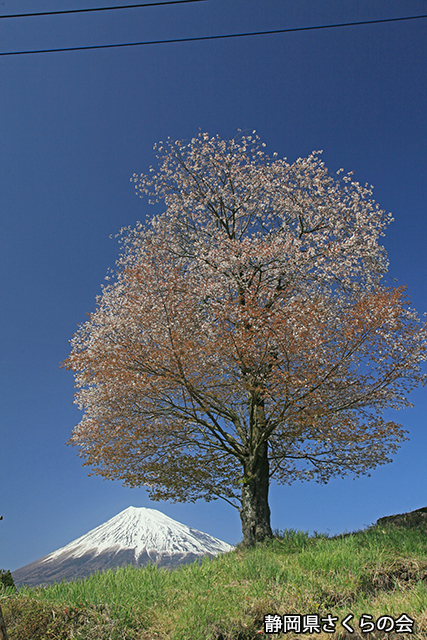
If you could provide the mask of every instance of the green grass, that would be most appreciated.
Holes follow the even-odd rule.
[[[273,540],[252,549],[237,548],[228,554],[171,571],[159,569],[152,565],[145,568],[127,567],[94,575],[87,579],[35,589],[22,588],[16,595],[10,588],[4,589],[0,599],[10,640],[254,640],[258,638],[317,638],[321,640],[346,637],[339,623],[349,613],[353,614],[352,626],[358,629],[358,620],[363,613],[372,615],[374,620],[383,615],[398,616],[404,612],[416,621],[414,634],[351,635],[347,637],[427,639],[427,535],[419,529],[374,528],[332,538],[324,535],[309,537],[307,533],[290,530],[278,532]],[[268,614],[289,614],[293,613],[325,615],[329,613],[338,616],[337,633],[269,635],[263,634],[263,615]]]

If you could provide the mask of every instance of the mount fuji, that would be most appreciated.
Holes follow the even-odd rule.
[[[87,577],[95,572],[130,564],[142,567],[152,562],[160,567],[172,568],[198,560],[204,556],[212,556],[232,550],[232,546],[207,534],[191,528],[174,520],[155,509],[129,507],[113,518],[63,547],[17,570],[12,573],[16,586],[26,585],[31,587]]]

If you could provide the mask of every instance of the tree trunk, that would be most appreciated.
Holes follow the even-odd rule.
[[[242,505],[240,511],[243,535],[243,542],[245,546],[254,546],[257,542],[261,542],[273,536],[270,523],[270,510],[268,502],[269,478],[268,446],[266,441],[261,446],[256,458],[251,460],[244,472],[242,492]]]
[[[8,637],[4,620],[1,607],[0,605],[0,640],[8,640]]]

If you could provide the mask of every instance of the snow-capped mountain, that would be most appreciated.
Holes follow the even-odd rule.
[[[143,566],[151,562],[161,567],[171,568],[192,562],[206,555],[211,557],[231,550],[232,546],[207,534],[191,528],[174,520],[155,509],[129,507],[103,524],[58,550],[13,572],[13,576],[16,586],[24,585],[33,586],[86,577],[95,572],[129,564]]]

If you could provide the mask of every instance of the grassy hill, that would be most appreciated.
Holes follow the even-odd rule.
[[[228,554],[171,571],[149,566],[145,568],[127,567],[98,574],[84,580],[33,589],[22,588],[16,595],[10,588],[2,591],[0,599],[10,640],[171,640],[249,640],[273,638],[335,640],[349,638],[427,639],[427,534],[425,529],[384,522],[366,530],[334,537],[319,534],[309,537],[307,533],[290,530],[278,532],[274,540],[251,549],[237,548]],[[264,618],[266,614],[282,616],[286,614],[316,615],[321,619],[329,614],[338,617],[334,633],[264,633]],[[404,613],[415,621],[414,633],[360,633],[359,620],[363,614],[370,614],[375,621],[386,614],[396,620]],[[350,612],[354,616],[349,623],[357,633],[347,633],[340,623]]]

